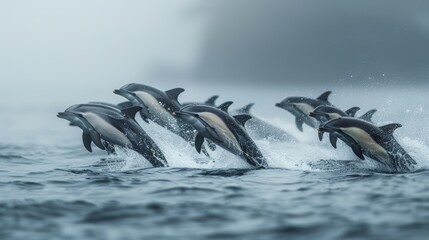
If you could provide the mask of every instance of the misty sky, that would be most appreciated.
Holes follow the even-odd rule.
[[[196,75],[202,79],[237,80],[264,84],[268,81],[281,85],[288,83],[325,83],[350,82],[362,80],[395,82],[399,81],[418,82],[429,82],[429,1],[421,0],[402,1],[396,0],[309,0],[267,1],[249,0],[233,1],[223,0],[206,4],[205,13],[208,17],[210,23],[207,27],[207,34],[204,38],[202,52],[195,68]]]
[[[150,1],[116,1],[94,0],[60,1],[54,0],[24,1],[2,0],[0,4],[0,105],[44,103],[63,105],[96,100],[118,101],[123,99],[112,94],[112,90],[130,82],[142,82],[162,88],[202,86],[213,84],[229,83],[233,81],[254,85],[270,83],[287,87],[291,83],[319,83],[328,84],[361,80],[390,81],[412,80],[418,83],[429,82],[429,1],[362,0],[358,1],[342,0],[237,1],[164,0]]]
[[[0,105],[8,105],[12,100],[15,104],[38,103],[55,103],[59,105],[96,100],[123,100],[113,95],[112,90],[130,82],[142,82],[166,88],[177,87],[177,82],[160,82],[149,75],[159,66],[173,66],[179,69],[184,69],[192,65],[196,54],[196,47],[200,43],[201,22],[192,18],[189,13],[196,2],[191,0],[129,1],[84,0],[70,1],[44,0],[35,1],[1,0],[0,5],[0,73],[1,84],[0,93]]]

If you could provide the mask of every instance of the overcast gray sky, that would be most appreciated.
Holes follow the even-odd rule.
[[[229,0],[209,1],[187,0],[126,1],[86,0],[64,1],[50,0],[28,1],[1,0],[0,5],[0,105],[46,103],[63,105],[96,100],[122,100],[112,94],[112,90],[128,82],[142,82],[162,88],[202,86],[208,83],[229,83],[233,80],[242,84],[256,85],[270,83],[276,86],[290,87],[289,83],[320,83],[325,84],[346,83],[363,79],[374,81],[411,81],[416,84],[429,82],[429,1],[363,0],[356,1],[348,0],[291,0],[285,1]]]
[[[55,103],[59,105],[96,100],[122,99],[111,94],[113,90],[129,82],[143,82],[167,88],[177,86],[177,82],[161,82],[149,76],[159,66],[173,66],[178,69],[185,69],[193,65],[196,58],[197,45],[201,42],[202,21],[193,19],[190,13],[196,2],[191,0],[123,1],[93,0],[89,1],[85,0],[63,1],[53,0],[25,1],[4,0],[0,2],[0,105],[34,103]]]
[[[207,33],[204,37],[202,50],[195,70],[196,76],[202,79],[233,80],[250,83],[271,83],[279,85],[290,83],[329,83],[366,81],[407,82],[420,83],[429,82],[429,1],[425,0],[297,0],[277,1],[239,0],[233,1],[221,0],[205,4],[204,14],[208,17]]]

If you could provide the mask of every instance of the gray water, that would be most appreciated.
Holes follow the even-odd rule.
[[[292,117],[286,112],[273,106],[275,102],[292,95],[316,96],[326,89],[303,89],[295,88],[284,91],[259,89],[241,90],[242,94],[218,87],[223,100],[235,99],[237,107],[250,101],[256,102],[255,114],[285,129],[299,140],[292,143],[277,143],[267,139],[256,142],[267,159],[270,169],[253,171],[240,159],[222,150],[213,151],[210,159],[198,154],[190,145],[156,125],[139,122],[163,150],[171,166],[167,168],[151,168],[147,161],[134,152],[118,149],[118,156],[108,156],[103,152],[87,153],[81,142],[81,130],[68,126],[66,121],[56,118],[55,114],[69,106],[57,103],[16,107],[5,102],[1,103],[0,136],[0,239],[260,239],[288,238],[295,239],[423,239],[429,235],[429,159],[429,131],[427,107],[429,102],[424,88],[398,88],[368,87],[357,90],[347,88],[335,89],[331,101],[340,107],[347,108],[357,105],[362,107],[362,113],[372,107],[379,110],[373,118],[376,123],[400,122],[405,126],[395,133],[396,138],[418,163],[414,171],[406,174],[385,173],[385,169],[369,159],[360,161],[346,145],[340,143],[337,150],[333,149],[326,140],[319,142],[316,131],[306,127],[302,133],[295,129]],[[187,89],[185,100],[201,100],[214,92]]]

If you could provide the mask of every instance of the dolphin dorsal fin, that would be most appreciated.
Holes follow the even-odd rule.
[[[372,109],[370,110],[361,116],[359,118],[366,121],[372,122],[372,120],[373,114],[378,110],[374,109]]]
[[[230,107],[233,103],[232,101],[229,101],[225,102],[220,105],[219,105],[218,109],[223,111],[227,113],[228,113],[229,106]]]
[[[243,126],[244,128],[245,123],[252,118],[250,115],[244,114],[240,114],[242,115],[237,115],[233,116],[237,122]]]
[[[204,104],[208,105],[215,106],[215,102],[218,98],[219,96],[217,95],[215,95],[211,97],[204,102]]]
[[[250,114],[250,110],[254,105],[254,103],[249,103],[251,104],[248,104],[238,110],[239,113],[248,114]]]
[[[124,114],[133,119],[135,119],[135,117],[137,113],[138,112],[142,110],[142,107],[138,106],[134,106],[126,108],[125,108],[121,110]]]
[[[166,91],[165,92],[170,99],[178,102],[178,97],[181,93],[185,91],[183,88],[176,88]]]
[[[402,127],[402,125],[397,123],[391,123],[393,124],[388,124],[380,127],[385,133],[389,134],[393,134],[394,131],[398,128]]]
[[[327,91],[323,93],[318,97],[317,98],[318,100],[323,101],[329,103],[328,96],[329,98],[329,95],[333,92],[329,91]]]
[[[360,108],[358,107],[353,107],[345,111],[346,114],[351,117],[355,117],[356,112],[360,110]]]

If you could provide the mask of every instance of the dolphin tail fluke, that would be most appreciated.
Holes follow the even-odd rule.
[[[353,107],[345,111],[346,114],[351,117],[355,117],[356,112],[360,110],[360,108],[358,107]]]
[[[377,110],[376,109],[372,109],[370,110],[361,116],[359,118],[366,121],[371,122],[372,122],[372,118],[374,114]]]

